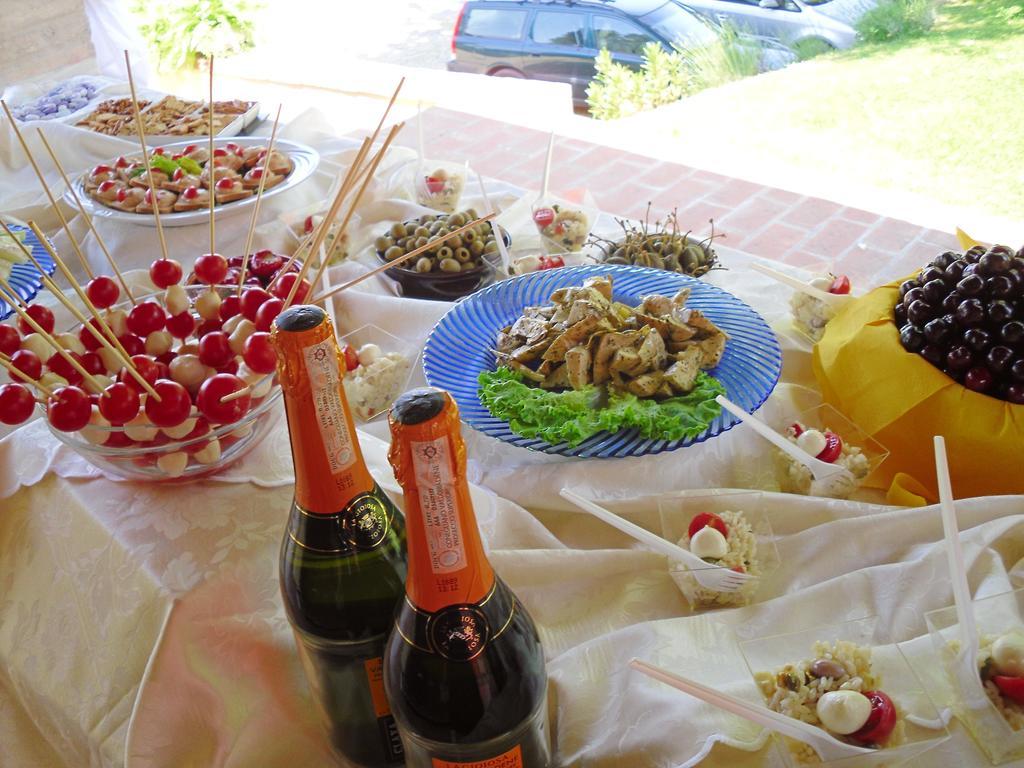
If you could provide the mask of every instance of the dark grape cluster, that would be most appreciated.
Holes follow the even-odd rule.
[[[1013,403],[1024,404],[1024,248],[1017,252],[1006,246],[998,245],[986,250],[983,246],[974,246],[962,254],[950,251],[939,255],[914,278],[901,283],[900,298],[895,307],[895,318],[903,348],[919,355],[968,388]]]

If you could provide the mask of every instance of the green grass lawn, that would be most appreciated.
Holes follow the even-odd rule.
[[[939,7],[934,29],[917,39],[859,46],[846,51],[832,53],[774,73],[741,81],[719,90],[728,102],[714,120],[717,141],[731,141],[753,153],[766,152],[777,160],[835,175],[837,179],[914,192],[951,205],[965,206],[1016,220],[1024,219],[1024,0],[955,0]],[[708,91],[693,99],[702,111],[714,108],[703,97],[715,97]],[[676,132],[681,139],[696,138],[683,128]]]

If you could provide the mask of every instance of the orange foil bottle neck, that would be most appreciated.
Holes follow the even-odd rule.
[[[407,598],[418,609],[432,613],[450,605],[480,603],[494,587],[495,576],[483,548],[466,478],[466,449],[461,435],[458,407],[447,392],[431,388],[422,388],[406,393],[395,404],[389,416],[392,438],[389,456],[396,478],[404,489],[408,555]]]
[[[271,341],[277,352],[277,370],[282,389],[288,425],[295,475],[295,502],[305,511],[316,514],[335,514],[342,511],[354,497],[372,490],[375,484],[365,464],[342,383],[345,364],[336,340],[333,325],[325,312],[317,306],[294,306],[275,319],[271,332]]]

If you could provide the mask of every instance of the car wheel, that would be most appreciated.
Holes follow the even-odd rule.
[[[525,79],[525,75],[521,72],[513,68],[503,67],[493,70],[487,74],[491,76],[500,77],[505,77],[519,79]]]

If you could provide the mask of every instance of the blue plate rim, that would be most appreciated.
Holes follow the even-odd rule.
[[[17,295],[27,303],[32,301],[39,293],[43,286],[42,277],[34,265],[29,262],[13,265],[7,281],[17,291]],[[56,268],[55,263],[43,245],[28,226],[8,222],[7,226],[14,232],[25,231],[26,235],[25,244],[30,246],[33,257],[45,268],[48,276],[52,276]],[[14,314],[13,309],[0,297],[0,321],[5,321]],[[47,243],[53,248],[53,243],[49,238],[45,238]]]

